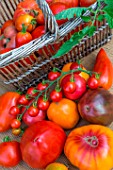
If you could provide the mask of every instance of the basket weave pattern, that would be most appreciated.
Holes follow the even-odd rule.
[[[84,23],[83,23],[81,18],[74,18],[59,28],[56,22],[55,18],[52,14],[45,0],[41,1],[42,0],[37,0],[37,2],[44,14],[45,20],[45,24],[46,34],[40,38],[36,39],[25,45],[19,48],[12,50],[12,51],[5,54],[0,55],[0,75],[2,80],[6,84],[12,84],[16,87],[22,89],[20,90],[25,90],[29,87],[36,84],[38,82],[45,78],[52,67],[62,67],[65,63],[74,61],[77,59],[83,58],[84,57],[91,52],[96,49],[100,47],[106,43],[111,39],[111,30],[105,20],[100,23],[96,21],[96,25],[97,29],[93,36],[91,38],[87,37],[84,38],[80,43],[80,44],[72,48],[72,50],[65,55],[61,57],[59,58],[61,59],[53,59],[51,56],[55,54],[60,46],[67,40],[69,39],[76,30],[77,29],[79,29],[84,26]],[[0,17],[1,25],[7,20],[12,18],[15,8],[16,10],[16,5],[21,1],[19,0],[12,0],[8,1],[6,0],[2,0],[0,3],[0,9],[1,13]],[[83,15],[90,15],[89,11],[85,11],[87,12]],[[96,8],[96,4],[95,4],[91,7],[94,9]],[[32,58],[28,56],[32,53]]]

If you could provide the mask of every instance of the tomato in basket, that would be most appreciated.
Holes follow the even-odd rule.
[[[35,18],[32,16],[28,14],[22,14],[24,15],[20,15],[15,21],[15,26],[18,31],[22,31],[23,25],[25,26],[27,31],[30,32],[32,32],[35,28],[37,23]]]
[[[54,0],[52,1],[53,3],[57,2],[61,2],[67,5],[69,8],[74,7],[78,7],[79,5],[79,0]]]
[[[14,25],[14,24],[13,20],[7,20],[3,25],[1,29],[2,34],[3,33],[6,27],[13,25]]]
[[[53,15],[55,15],[63,11],[64,10],[68,9],[68,6],[65,4],[61,2],[55,2],[57,3],[52,3],[50,6],[51,12],[52,10]],[[60,25],[64,24],[67,20],[68,19],[60,19],[62,20],[57,20],[58,25]]]
[[[80,0],[80,7],[87,7],[95,3],[97,0]]]

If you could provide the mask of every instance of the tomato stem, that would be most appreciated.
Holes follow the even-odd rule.
[[[95,148],[96,147],[98,146],[99,142],[97,137],[95,136],[89,136],[85,137],[85,139],[86,143],[90,145],[90,146]]]
[[[9,136],[5,136],[2,141],[5,142],[11,141],[11,138]]]

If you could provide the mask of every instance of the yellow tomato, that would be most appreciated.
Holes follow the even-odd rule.
[[[47,166],[45,170],[68,170],[68,169],[64,164],[56,162],[52,163]]]
[[[70,63],[65,64],[62,69],[62,72],[66,72],[70,70],[70,65],[71,67],[72,62],[68,62]],[[83,72],[82,71],[79,75],[82,77],[87,81],[89,77],[89,75],[87,73]],[[61,78],[60,83],[61,81],[62,80],[64,76]],[[84,70],[86,70],[84,66],[83,69]]]

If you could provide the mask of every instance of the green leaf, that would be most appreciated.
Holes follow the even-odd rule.
[[[80,42],[86,35],[91,36],[92,36],[94,32],[96,29],[96,27],[94,26],[88,26],[86,27],[82,30],[79,32],[74,33],[71,38],[62,45],[58,51],[52,58],[58,58],[63,55],[69,52],[72,48],[80,43]]]
[[[93,36],[94,32],[96,31],[96,27],[95,26],[91,26],[89,30],[88,35],[89,37]]]
[[[79,41],[82,39],[79,37],[82,37],[77,34],[76,34],[74,35],[73,36],[70,40],[67,41],[62,45],[58,51],[52,58],[58,58],[63,55],[70,51],[72,48],[74,46],[79,43]]]
[[[104,7],[103,11],[108,14],[109,14],[110,17],[113,18],[113,6],[108,6]]]
[[[74,16],[79,17],[89,8],[82,7],[84,8],[80,7],[76,7],[78,8],[70,8],[66,10],[64,10],[56,15],[55,18],[58,20],[63,19],[67,19],[65,18],[70,19],[74,17]]]
[[[112,7],[113,5],[113,0],[104,0],[105,4],[106,4]]]
[[[98,22],[99,21],[103,21],[104,18],[105,20],[105,15],[101,14],[97,17]]]
[[[108,23],[110,28],[112,29],[113,27],[113,17],[112,19],[110,15],[106,13],[107,14],[104,14],[106,19]]]
[[[84,22],[88,22],[91,21],[91,16],[81,16],[81,17]]]

